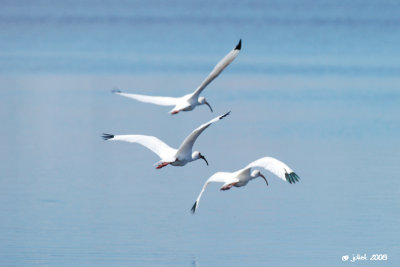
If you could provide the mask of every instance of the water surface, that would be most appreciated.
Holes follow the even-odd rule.
[[[278,266],[399,265],[399,164],[400,65],[398,1],[239,1],[215,1],[189,4],[185,1],[86,1],[55,2],[49,1],[3,1],[0,13],[0,118],[2,125],[0,163],[0,266]],[[152,165],[159,159],[141,146],[104,142],[100,137],[102,133],[155,135],[175,148],[191,130],[211,118],[230,110],[230,116],[208,128],[195,145],[209,159],[210,167],[198,161],[181,168],[172,166],[156,171]],[[194,90],[221,57],[236,45],[241,37],[243,41],[243,49],[235,61],[203,93],[216,111],[211,115],[207,107],[199,107],[192,112],[169,116],[169,108],[139,103],[110,94],[112,88],[147,94],[179,96]],[[218,185],[209,185],[195,215],[190,215],[190,209],[206,179],[217,171],[234,171],[263,156],[274,156],[291,166],[302,179],[299,184],[289,185],[268,173],[269,188],[260,178],[243,187],[221,192]],[[357,254],[388,254],[389,260],[384,262],[342,262],[342,256]]]

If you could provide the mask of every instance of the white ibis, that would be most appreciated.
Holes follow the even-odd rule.
[[[213,111],[210,105],[205,98],[199,96],[204,89],[236,58],[240,51],[241,47],[241,38],[239,42],[235,48],[231,51],[220,61],[218,63],[206,78],[194,92],[180,97],[151,96],[137,94],[125,93],[115,88],[112,92],[119,95],[137,100],[142,102],[165,106],[175,106],[169,113],[173,115],[178,113],[181,111],[190,111],[194,109],[197,105],[201,105],[206,104],[210,108],[211,112]]]
[[[283,180],[289,182],[290,184],[298,182],[300,178],[293,170],[284,163],[274,158],[270,157],[264,157],[255,161],[254,161],[249,164],[244,168],[234,172],[218,172],[214,174],[207,180],[202,189],[196,201],[191,209],[192,213],[195,213],[195,211],[198,206],[201,197],[208,184],[212,182],[217,182],[224,183],[220,190],[229,190],[232,186],[239,187],[245,186],[249,181],[258,177],[263,178],[268,186],[268,182],[264,175],[258,170],[254,170],[251,172],[251,168],[263,168],[271,172]]]
[[[139,135],[121,135],[103,134],[103,140],[122,141],[134,143],[137,143],[146,147],[158,155],[162,159],[155,164],[157,169],[159,169],[170,164],[174,166],[183,166],[190,162],[202,158],[208,166],[208,163],[206,159],[200,152],[196,151],[192,152],[192,148],[196,140],[203,131],[207,128],[213,123],[227,116],[231,112],[228,112],[223,115],[217,117],[202,125],[193,131],[183,142],[178,149],[171,148],[171,147],[159,139],[153,136]]]

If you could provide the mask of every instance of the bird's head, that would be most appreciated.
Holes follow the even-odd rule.
[[[213,110],[209,103],[208,103],[204,97],[199,97],[198,100],[199,104],[206,104],[210,109],[212,113],[213,111]]]
[[[196,151],[192,153],[192,159],[195,160],[200,159],[200,158],[204,160],[208,166],[208,163],[206,159],[199,151]]]
[[[252,175],[253,179],[259,177],[263,178],[265,181],[268,187],[268,182],[264,175],[258,170],[254,170],[251,174],[251,177]]]

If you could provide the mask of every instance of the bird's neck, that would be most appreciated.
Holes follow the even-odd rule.
[[[252,180],[258,177],[258,176],[251,174],[250,175],[249,181],[250,180]]]

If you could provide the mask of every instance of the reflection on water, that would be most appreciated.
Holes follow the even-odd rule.
[[[199,266],[198,263],[197,257],[194,256],[193,258],[192,265],[194,267],[198,267]]]
[[[220,1],[194,6],[176,0],[168,3],[104,2],[79,1],[64,9],[66,3],[5,3],[0,13],[1,35],[0,74],[0,119],[2,123],[0,163],[0,266],[36,265],[69,266],[73,265],[164,266],[261,266],[265,265],[294,266],[338,266],[343,255],[386,253],[390,259],[384,266],[397,266],[399,214],[393,212],[399,206],[397,174],[399,170],[399,84],[398,44],[397,1],[330,2],[292,1],[274,2],[241,2],[236,4]],[[103,132],[156,135],[172,145],[178,145],[190,130],[214,116],[206,108],[172,117],[164,107],[143,104],[114,96],[109,91],[116,86],[130,92],[177,96],[193,91],[220,57],[232,48],[243,37],[243,52],[204,92],[218,114],[231,109],[231,116],[202,135],[197,144],[210,162],[209,168],[201,163],[155,170],[152,165],[157,160],[154,154],[139,146],[104,142],[100,137]],[[205,180],[215,171],[233,171],[262,156],[273,156],[293,167],[302,179],[297,185],[288,185],[270,175],[268,188],[255,181],[245,187],[222,192],[217,185],[209,185],[197,215],[191,215],[190,208]]]

